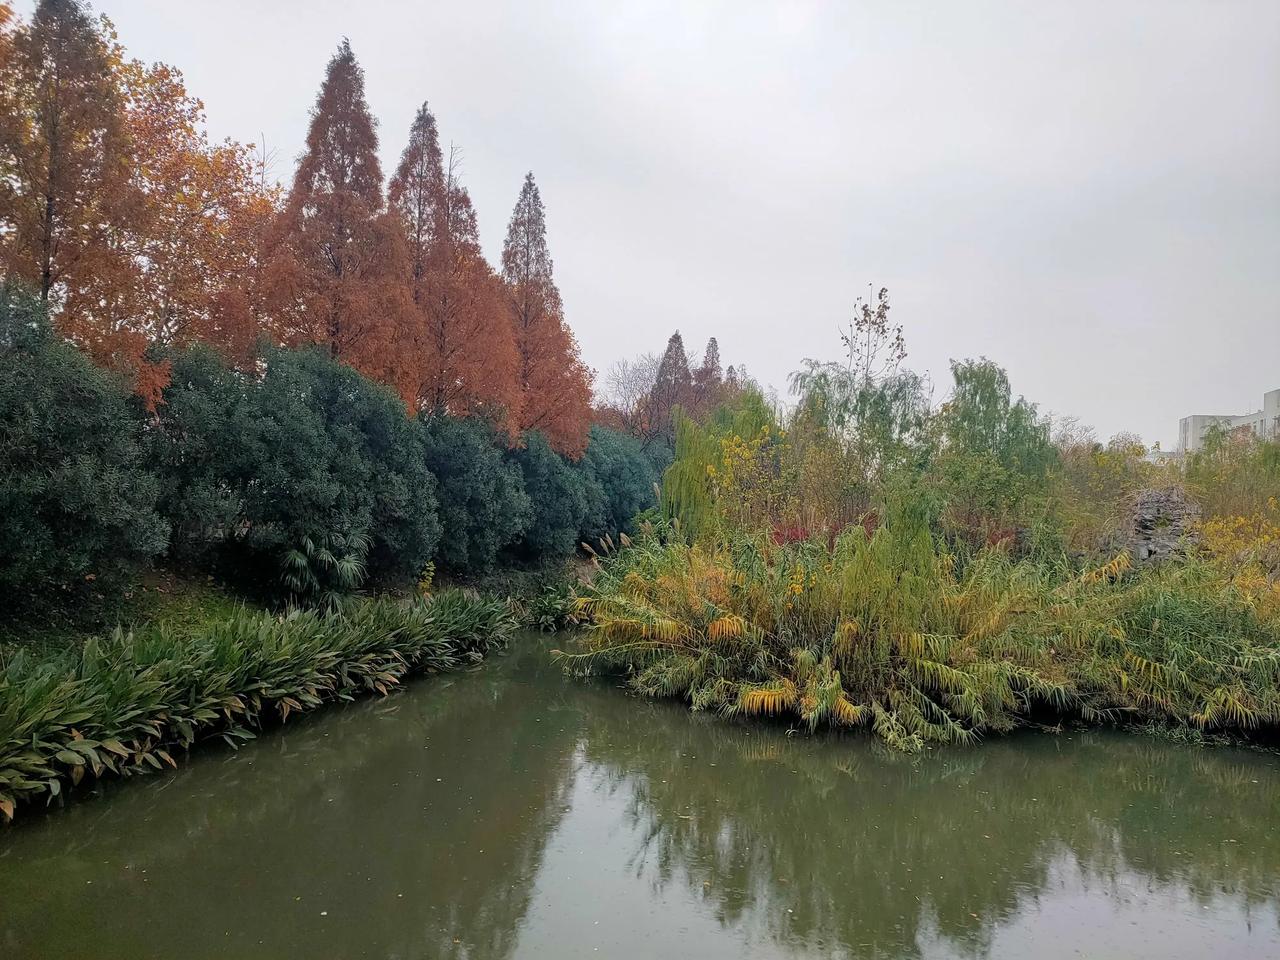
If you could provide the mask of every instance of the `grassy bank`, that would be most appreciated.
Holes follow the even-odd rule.
[[[0,617],[0,658],[19,648],[46,653],[75,647],[118,626],[128,629],[144,625],[164,625],[178,629],[194,630],[206,624],[229,617],[245,607],[259,609],[258,605],[246,597],[239,596],[208,576],[157,569],[150,571],[117,589],[102,594],[90,594],[77,603],[51,602],[41,609]]]
[[[778,544],[763,536],[688,543],[673,527],[656,527],[606,562],[579,602],[593,622],[580,649],[565,659],[572,670],[622,672],[645,695],[683,698],[695,709],[791,717],[806,725],[867,726],[892,746],[913,751],[930,742],[963,743],[1031,721],[1153,721],[1209,731],[1244,731],[1280,725],[1280,621],[1270,615],[1269,594],[1254,594],[1196,554],[1158,568],[1131,570],[1123,553],[1113,562],[1080,573],[1067,565],[1014,559],[1003,550],[954,551],[932,536],[923,517],[894,516],[871,535],[856,525],[835,538]]]
[[[507,640],[516,625],[505,602],[448,589],[426,600],[354,600],[333,613],[299,611],[280,616],[244,608],[196,625],[161,622],[113,632],[80,644],[9,647],[0,666],[0,817],[12,819],[20,804],[56,798],[88,778],[131,775],[175,766],[182,752],[209,737],[220,736],[234,745],[250,739],[264,726],[336,700],[349,700],[364,692],[385,694],[409,674],[445,671],[476,662]]]
[[[576,625],[579,621],[574,587],[590,579],[593,569],[591,565],[575,558],[520,567],[508,566],[482,574],[464,575],[446,573],[436,580],[441,587],[468,589],[484,595],[506,598],[519,625],[529,629],[551,632]]]

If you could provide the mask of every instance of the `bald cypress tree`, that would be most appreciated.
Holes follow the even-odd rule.
[[[649,400],[653,433],[670,443],[674,441],[673,413],[677,407],[689,408],[693,390],[693,379],[681,334],[677,329],[671,336],[660,361]]]
[[[278,227],[268,286],[273,294],[271,305],[279,339],[289,344],[324,344],[334,357],[375,378],[395,385],[408,395],[405,356],[409,310],[409,262],[400,222],[385,211],[375,123],[365,98],[364,74],[346,40],[331,59],[313,110],[304,154],[298,167]]]
[[[500,281],[482,255],[475,214],[468,193],[458,182],[452,161],[446,172],[435,119],[424,103],[411,126],[409,140],[389,188],[389,200],[407,239],[413,308],[411,343],[412,391],[417,406],[424,411],[460,415],[482,412],[500,426],[513,432],[517,427],[520,396],[513,329],[505,314]]]
[[[718,402],[723,388],[724,379],[717,338],[711,337],[707,344],[702,361],[697,368],[692,371],[692,387],[690,403],[690,414],[699,419],[711,412]]]
[[[553,279],[553,267],[546,240],[545,210],[531,172],[526,177],[509,223],[502,256],[502,265],[519,362],[519,380],[522,391],[520,429],[541,431],[555,450],[575,458],[585,449],[590,423],[590,372],[580,359],[577,342],[564,320],[560,294]]]
[[[441,230],[441,204],[445,191],[445,178],[436,120],[424,102],[416,114],[410,129],[409,139],[388,189],[389,200],[400,219],[407,241],[413,286],[413,298],[416,303],[423,298],[428,258],[433,242]]]

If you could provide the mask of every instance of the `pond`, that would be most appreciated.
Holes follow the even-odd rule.
[[[715,958],[1259,958],[1280,956],[1280,756],[1239,750],[1197,748],[1116,733],[1029,733],[911,758],[890,754],[862,735],[789,736],[783,726],[731,723],[629,696],[612,684],[567,681],[548,660],[549,641],[525,635],[508,654],[468,674],[421,680],[393,698],[334,708],[273,732],[238,752],[209,747],[173,774],[108,785],[97,795],[42,816],[31,812],[0,834],[0,956],[7,958],[614,958],[684,957]]]

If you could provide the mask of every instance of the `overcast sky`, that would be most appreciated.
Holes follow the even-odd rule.
[[[327,58],[346,35],[366,71],[368,100],[379,121],[384,172],[392,170],[417,105],[429,100],[444,139],[460,146],[486,250],[495,263],[523,173],[533,169],[547,207],[550,241],[567,313],[589,364],[603,373],[616,358],[660,349],[676,327],[692,349],[717,335],[723,357],[780,389],[803,358],[839,355],[838,328],[869,284],[889,287],[894,317],[905,325],[911,367],[931,373],[938,401],[947,394],[949,358],[985,355],[1007,367],[1015,389],[1054,413],[1078,415],[1105,437],[1124,428],[1171,448],[1183,414],[1247,412],[1280,383],[1280,2],[1024,2],[566,3],[394,0],[96,0],[133,56],[176,64],[207,108],[211,132],[279,149],[279,178],[289,181]]]

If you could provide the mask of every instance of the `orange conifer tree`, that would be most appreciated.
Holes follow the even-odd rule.
[[[365,99],[363,72],[346,40],[332,58],[312,113],[306,146],[272,242],[271,262],[264,276],[272,325],[278,340],[290,344],[322,344],[333,356],[371,377],[400,387],[409,402],[405,371],[410,336],[409,265],[404,236],[397,220],[384,209],[375,124]]]
[[[132,156],[126,121],[125,98],[119,78],[120,51],[108,24],[95,23],[78,0],[41,0],[28,23],[18,25],[6,39],[0,82],[5,102],[0,118],[0,163],[8,187],[0,193],[0,262],[5,275],[27,282],[56,315],[61,329],[100,359],[139,373],[146,345],[130,326],[136,271],[127,246],[119,238],[137,212],[138,194],[132,179]]]
[[[148,346],[202,338],[242,355],[255,338],[248,316],[241,313],[233,330],[223,303],[224,292],[243,282],[273,202],[254,180],[247,150],[234,143],[211,145],[203,131],[203,107],[188,95],[179,72],[168,66],[126,62],[108,22],[95,23],[74,0],[43,0],[29,24],[5,31],[0,62],[0,96],[6,105],[0,125],[5,166],[12,189],[2,199],[4,274],[28,281],[49,304],[61,330],[103,363],[129,373],[139,394],[153,403],[167,380],[167,364],[148,359]]]
[[[502,257],[503,276],[519,359],[519,381],[522,392],[520,430],[539,430],[556,451],[575,458],[585,449],[590,426],[591,374],[580,358],[576,340],[564,320],[560,295],[553,278],[552,263],[546,240],[545,213],[532,173],[527,174],[510,220]]]
[[[424,103],[411,126],[409,141],[389,188],[389,202],[399,218],[407,242],[414,313],[412,344],[412,394],[421,410],[462,415],[482,412],[509,429],[515,430],[520,393],[516,376],[516,355],[513,331],[504,314],[500,282],[482,256],[474,210],[466,190],[458,183],[452,159],[446,171],[434,117]]]
[[[274,210],[274,194],[257,180],[250,148],[231,141],[211,145],[204,131],[203,104],[188,95],[180,72],[161,63],[148,68],[135,61],[125,67],[125,84],[129,99],[128,124],[136,166],[135,180],[142,196],[137,219],[130,227],[132,250],[138,269],[137,325],[154,343],[167,344],[206,340],[236,358],[250,350],[256,333],[250,314],[231,310],[227,292],[240,289],[254,271],[264,223]]]

